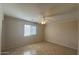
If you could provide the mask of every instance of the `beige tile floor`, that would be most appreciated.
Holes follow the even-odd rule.
[[[26,46],[15,49],[12,49],[8,51],[7,55],[76,55],[77,53],[77,51],[69,48],[65,47],[55,44],[54,44],[47,42],[39,42],[41,43],[37,43]]]

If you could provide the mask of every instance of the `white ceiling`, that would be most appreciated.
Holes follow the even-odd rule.
[[[45,16],[47,18],[45,19],[52,20],[52,19],[55,20],[59,18],[63,18],[61,19],[66,20],[68,18],[74,18],[75,16],[76,8],[76,4],[53,4],[55,3],[49,4],[41,4],[39,3],[35,4],[21,3],[15,3],[17,4],[13,3],[9,3],[11,4],[5,3],[7,4],[3,4],[3,9],[4,7],[3,11],[4,9],[4,14],[10,16],[25,20],[31,21],[34,22],[38,22],[39,23],[42,18],[42,16]],[[61,16],[58,16],[59,15]]]

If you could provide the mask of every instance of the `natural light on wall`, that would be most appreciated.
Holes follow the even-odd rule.
[[[36,35],[36,26],[34,25],[26,25],[25,23],[24,28],[24,36],[27,36]]]

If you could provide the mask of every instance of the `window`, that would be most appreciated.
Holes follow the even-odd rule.
[[[36,34],[36,26],[31,26],[31,34],[34,35]]]
[[[24,28],[24,36],[27,36],[36,35],[36,26],[30,25],[26,25],[25,23]]]

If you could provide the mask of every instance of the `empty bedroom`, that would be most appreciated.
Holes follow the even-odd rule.
[[[4,55],[77,55],[78,53],[78,25],[79,23],[77,17],[78,19],[78,15],[77,13],[79,12],[78,8],[78,4],[74,4],[70,3],[69,4],[65,3],[61,4],[57,3],[11,3],[7,4],[9,3],[6,3],[2,4],[4,16],[2,22],[2,31],[1,48],[1,54]]]

